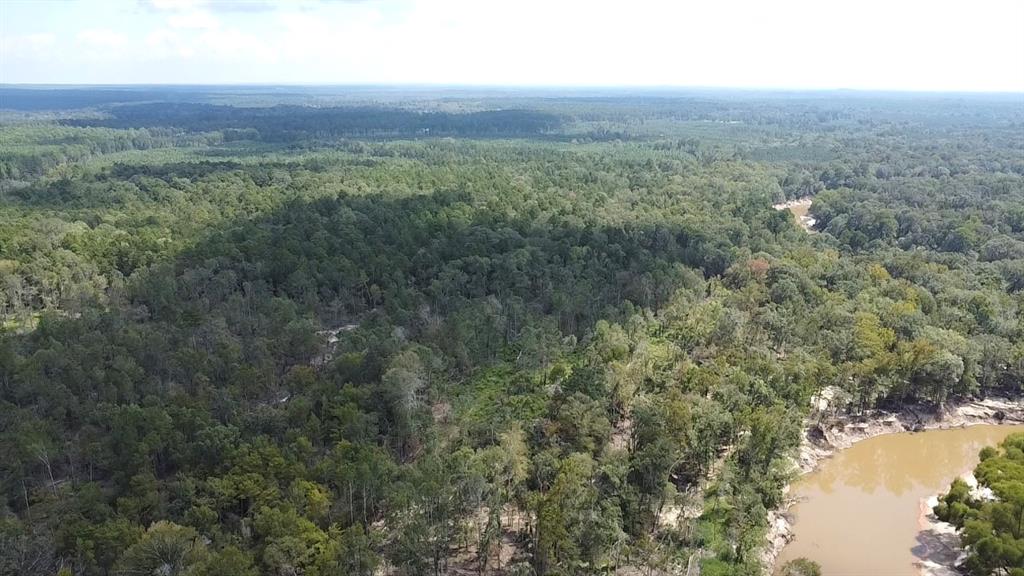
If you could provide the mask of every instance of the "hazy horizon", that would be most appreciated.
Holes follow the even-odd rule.
[[[318,89],[396,89],[469,90],[483,92],[512,91],[536,91],[543,92],[566,91],[596,92],[695,93],[699,92],[789,94],[830,94],[841,93],[871,95],[920,95],[1011,96],[1024,95],[1024,88],[1002,90],[926,89],[846,88],[786,87],[682,85],[576,84],[572,85],[546,84],[470,84],[448,83],[318,83],[230,82],[212,83],[166,82],[160,83],[144,82],[79,83],[65,82],[0,82],[0,86],[15,88],[43,88],[66,89],[85,88],[108,89],[132,89],[149,87],[210,89],[215,88],[255,88],[277,89],[281,88]]]

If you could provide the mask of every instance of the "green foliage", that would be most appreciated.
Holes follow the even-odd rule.
[[[180,526],[170,522],[162,521],[151,525],[138,542],[129,547],[118,561],[115,571],[122,574],[143,576],[158,573],[173,576],[186,575],[190,573],[191,568],[203,560],[207,552],[196,531],[190,528]]]
[[[822,573],[819,564],[805,558],[800,558],[789,561],[781,567],[781,576],[821,576]]]
[[[160,102],[83,112],[60,124],[41,116],[0,127],[0,484],[0,553],[0,572],[54,574],[64,566],[76,576],[117,573],[369,575],[385,567],[406,575],[500,571],[518,574],[596,574],[627,567],[673,573],[699,560],[706,574],[758,574],[766,511],[777,506],[811,396],[831,385],[852,409],[1019,390],[1024,374],[1021,322],[1024,228],[1018,109],[979,97],[965,116],[958,103],[861,98],[796,101],[738,97],[403,101],[393,109],[341,106],[248,108]],[[993,479],[1024,446],[1010,443],[978,467],[1001,498],[986,521],[958,485],[936,511],[963,526],[986,555],[1013,557],[1014,542],[989,537],[998,528],[1015,539],[1016,490]],[[811,194],[818,233],[807,235],[771,203]],[[109,101],[84,89],[65,93],[69,102]]]
[[[1024,434],[1017,433],[1009,436],[995,449],[988,447],[982,450],[982,460],[974,472],[980,486],[991,490],[991,498],[980,492],[976,495],[962,479],[955,480],[948,493],[941,498],[934,511],[940,519],[955,524],[960,530],[961,538],[969,553],[964,565],[971,575],[1003,573],[1011,574],[1024,568],[1024,450]]]

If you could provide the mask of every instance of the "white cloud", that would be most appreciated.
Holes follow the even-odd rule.
[[[15,35],[3,38],[4,44],[12,49],[31,51],[35,51],[47,48],[54,45],[56,40],[56,35],[49,33],[34,33],[30,34]]]
[[[56,36],[51,33],[36,33],[34,34],[28,34],[22,37],[25,44],[32,49],[39,49],[48,47],[54,44],[56,40]]]
[[[194,29],[211,29],[219,27],[220,23],[218,19],[209,12],[201,10],[194,10],[169,16],[167,20],[169,26],[173,28]]]
[[[5,82],[9,81],[6,66],[7,61],[44,59],[50,56],[56,48],[56,35],[49,33],[31,33],[18,35],[0,35],[0,70],[0,79]]]
[[[138,0],[145,6],[153,10],[166,12],[181,11],[191,11],[199,9],[222,13],[235,13],[276,11],[281,8],[292,9],[301,9],[314,8],[324,0]],[[362,2],[366,0],[329,0],[333,3]]]
[[[197,38],[197,45],[206,57],[223,61],[241,64],[255,61],[264,66],[279,63],[278,51],[275,47],[258,37],[233,28],[207,31]]]
[[[147,49],[146,53],[147,57],[156,60],[164,60],[179,57],[187,60],[195,55],[195,51],[189,39],[184,37],[177,32],[166,28],[159,28],[149,33],[144,40]]]
[[[177,11],[190,10],[194,9],[204,2],[200,0],[148,0],[147,5],[157,10],[166,11]]]
[[[115,49],[123,47],[127,42],[127,38],[123,35],[112,30],[103,28],[91,28],[83,30],[76,35],[76,39],[80,42],[90,47],[99,48]]]

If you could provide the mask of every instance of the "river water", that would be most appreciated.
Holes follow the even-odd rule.
[[[800,501],[789,510],[794,516],[794,540],[782,552],[777,565],[801,556],[820,563],[823,576],[917,576],[915,547],[919,553],[926,539],[920,529],[922,500],[947,489],[954,478],[972,470],[978,461],[978,453],[984,446],[996,444],[1011,432],[1024,432],[1024,426],[977,425],[965,428],[885,435],[862,441],[824,461],[817,470],[797,480],[790,490]]]

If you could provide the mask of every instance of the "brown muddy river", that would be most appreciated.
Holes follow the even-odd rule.
[[[978,453],[984,446],[996,444],[1011,432],[1024,432],[1024,426],[978,425],[964,428],[878,436],[858,443],[822,463],[819,469],[797,480],[790,490],[800,501],[789,510],[794,516],[795,540],[784,549],[777,565],[801,556],[820,563],[823,576],[917,576],[915,549],[921,546],[919,523],[923,499],[948,488],[953,479],[972,470],[978,461]]]

